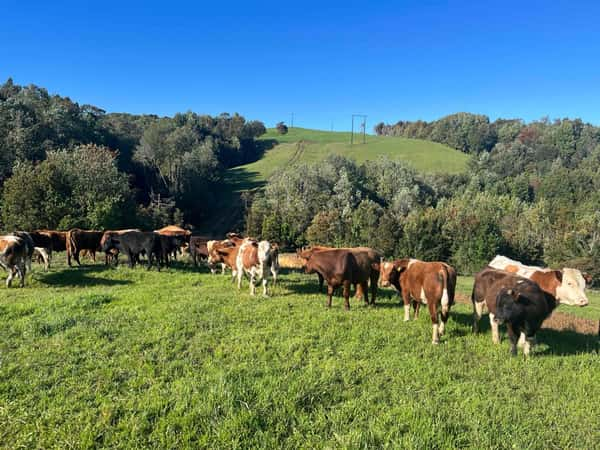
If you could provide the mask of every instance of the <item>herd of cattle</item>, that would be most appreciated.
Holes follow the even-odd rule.
[[[270,277],[276,283],[279,267],[279,247],[267,241],[259,241],[231,233],[223,240],[208,240],[176,226],[169,226],[153,232],[146,232],[136,229],[108,231],[103,232],[74,229],[67,232],[44,230],[29,232],[18,232],[0,237],[0,265],[8,271],[6,283],[8,288],[16,275],[23,287],[27,269],[31,264],[32,258],[37,257],[48,270],[53,252],[66,251],[68,266],[73,259],[80,266],[80,254],[86,251],[95,262],[95,253],[101,251],[105,256],[105,264],[118,264],[119,254],[126,254],[129,267],[134,267],[145,255],[148,269],[155,265],[159,271],[162,264],[167,266],[181,249],[186,249],[195,265],[204,258],[214,274],[220,266],[222,274],[229,268],[240,289],[244,274],[250,279],[250,293],[254,296],[257,282],[262,282],[263,295],[267,295],[267,285]],[[394,287],[401,296],[404,304],[404,320],[409,322],[411,304],[416,320],[421,304],[427,305],[432,323],[432,343],[437,344],[444,333],[450,310],[455,301],[456,270],[444,262],[426,262],[414,259],[386,261],[380,252],[369,247],[339,248],[314,246],[298,250],[296,256],[307,274],[318,274],[320,290],[327,283],[327,307],[331,306],[333,294],[337,288],[342,287],[345,308],[349,309],[350,288],[354,286],[356,297],[362,297],[366,305],[375,305],[378,286]],[[478,324],[485,309],[489,312],[493,343],[499,343],[498,324],[506,324],[513,354],[517,353],[517,345],[523,345],[523,354],[528,355],[535,342],[535,336],[542,323],[558,305],[583,306],[588,304],[585,288],[590,279],[578,270],[567,268],[556,270],[524,265],[503,256],[497,256],[483,270],[476,274],[471,298],[474,312],[473,331],[478,332]]]

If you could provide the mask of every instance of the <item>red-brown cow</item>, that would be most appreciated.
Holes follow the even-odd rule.
[[[368,247],[348,247],[339,249],[343,250],[347,250],[353,253],[361,263],[363,262],[371,267],[373,263],[380,261],[383,255],[376,250]],[[316,252],[327,250],[332,250],[337,248],[322,246],[312,246],[297,250],[298,255],[305,263]],[[359,284],[355,286],[355,298],[365,297],[362,291],[362,286]],[[319,292],[322,291],[324,279],[319,273],[317,273],[319,281]]]
[[[222,266],[222,272],[224,275],[225,267],[231,268],[233,280],[236,278],[237,272],[237,256],[240,247],[243,240],[238,240],[237,238],[234,240],[228,239],[221,241],[210,241],[207,243],[208,255],[208,263],[213,273],[216,266],[219,262]]]
[[[71,265],[71,258],[74,258],[78,265],[81,265],[79,258],[79,255],[82,250],[88,250],[94,262],[95,262],[95,252],[100,251],[101,247],[100,244],[104,233],[100,231],[88,231],[75,228],[67,232],[67,246],[66,250],[67,256],[67,262],[70,267]]]
[[[374,265],[381,270],[381,282],[383,286],[393,285],[402,295],[404,306],[404,321],[410,320],[410,305],[412,300],[415,320],[417,318],[421,301],[427,305],[429,310],[433,328],[432,339],[433,344],[439,344],[439,337],[445,333],[445,325],[448,319],[450,309],[454,302],[456,279],[456,271],[448,264],[441,262],[425,262],[415,259],[403,259],[390,262],[382,262]]]
[[[365,303],[369,304],[368,293],[368,283],[371,282],[371,287],[372,293],[371,304],[375,304],[377,289],[377,280],[379,277],[379,273],[366,258],[349,250],[343,249],[333,249],[314,252],[308,259],[305,266],[306,273],[319,273],[327,283],[328,287],[327,294],[328,296],[327,307],[331,307],[333,293],[338,287],[343,286],[344,305],[345,309],[349,309],[349,305],[350,285],[360,285],[364,294]]]

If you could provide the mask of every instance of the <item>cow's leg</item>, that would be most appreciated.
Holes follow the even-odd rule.
[[[499,325],[498,324],[495,320],[495,316],[494,314],[490,312],[489,317],[490,325],[492,333],[492,339],[493,343],[498,344],[500,343],[499,329]]]
[[[272,284],[275,286],[277,281],[278,271],[277,267],[273,265],[271,265],[270,270],[273,280]]]
[[[328,283],[327,290],[328,300],[326,306],[329,308],[331,308],[332,304],[332,298],[334,291],[334,287]]]
[[[255,275],[254,271],[251,271],[250,274],[250,295],[253,296],[255,295],[256,288],[255,287]]]
[[[322,292],[323,288],[324,280],[323,276],[319,273],[317,273],[319,282],[319,292]]]
[[[26,271],[27,273],[26,263],[24,260],[20,268],[20,287],[24,287],[25,283]]]
[[[410,294],[406,293],[403,291],[402,295],[404,304],[404,320],[405,322],[410,320]]]
[[[536,343],[536,339],[535,335],[531,336],[527,336],[524,343],[523,350],[524,356],[529,356],[531,351],[532,351]],[[524,333],[521,333],[522,336],[524,336]]]
[[[225,275],[226,265],[225,263],[221,263],[221,274],[224,275]]]
[[[72,267],[71,260],[71,253],[68,247],[66,250],[67,263],[69,267]]]
[[[267,277],[263,277],[262,283],[263,285],[263,296],[265,297],[269,296],[267,294],[267,285],[268,281]]]
[[[480,302],[474,301],[473,304],[473,331],[474,333],[478,333],[479,329],[479,322],[482,316],[484,307],[484,302]]]
[[[363,291],[362,284],[356,283],[354,285],[355,293],[355,297],[356,299],[360,299],[362,297],[364,301],[364,296]]]
[[[517,353],[517,348],[518,336],[513,327],[511,323],[507,323],[507,330],[510,342],[510,351],[512,355],[516,355]]]
[[[349,281],[345,281],[343,282],[343,286],[344,306],[345,310],[349,310],[350,308],[349,298],[350,296],[350,283]]]
[[[413,300],[412,302],[414,313],[414,320],[417,320],[418,318],[421,303],[417,300]]]
[[[96,254],[95,250],[91,250],[90,253],[91,258],[94,263],[96,263]]]
[[[526,340],[526,336],[524,332],[521,332],[520,335],[517,345],[518,345],[518,347],[522,348],[525,346]]]
[[[365,305],[369,305],[368,290],[368,282],[366,281],[360,284],[363,294]]]
[[[376,272],[371,274],[370,283],[371,281],[371,304],[375,306],[376,296],[377,296],[378,284],[379,274],[380,273]]]
[[[432,344],[439,344],[440,331],[439,328],[439,313],[437,309],[437,305],[432,302],[429,302],[428,305],[430,313],[432,324]]]
[[[12,281],[14,277],[15,272],[15,268],[13,267],[9,267],[7,271],[8,271],[8,275],[6,281],[6,286],[7,288],[11,287]]]
[[[81,266],[79,255],[80,251],[81,250],[77,249],[74,254],[73,256],[78,265]]]
[[[128,264],[129,268],[133,269],[135,265],[135,258],[132,251],[130,250],[127,251],[128,260]]]

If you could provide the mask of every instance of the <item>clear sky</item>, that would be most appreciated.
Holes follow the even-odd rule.
[[[250,119],[263,120],[269,127],[295,113],[295,125],[326,129],[349,129],[351,113],[367,113],[369,129],[378,121],[430,120],[458,111],[483,113],[492,117],[519,117],[531,120],[542,118],[575,117],[600,125],[600,1],[391,1],[296,1],[292,2],[212,1],[78,1],[74,2],[5,0],[0,3],[0,80],[12,77],[19,84],[34,83],[79,102],[93,104],[111,112],[151,113],[167,115],[190,109],[200,113],[238,112]]]

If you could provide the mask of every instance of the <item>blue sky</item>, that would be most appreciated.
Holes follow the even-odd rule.
[[[575,117],[600,125],[600,2],[528,1],[477,2],[457,1],[372,2],[358,1],[239,2],[235,1],[194,2],[110,1],[45,2],[4,0],[0,6],[0,80],[12,77],[17,84],[36,84],[81,103],[93,104],[110,112],[155,113],[163,116],[190,109],[200,113],[238,112],[248,118],[262,120],[269,126],[280,120],[288,122],[293,111],[297,126],[339,130],[349,129],[351,113],[367,113],[369,129],[378,121],[430,120],[458,111],[483,113],[492,117],[521,117],[527,119]]]

